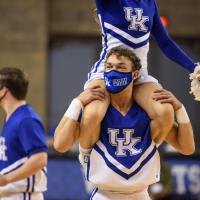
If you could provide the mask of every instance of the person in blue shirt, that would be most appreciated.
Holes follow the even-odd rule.
[[[100,125],[100,136],[97,142],[94,137],[89,140],[92,141],[90,148],[83,148],[88,141],[87,135],[80,135],[80,128],[79,118],[82,108],[95,99],[104,100],[104,94],[103,89],[98,87],[88,88],[76,98],[72,102],[62,119],[56,131],[54,139],[54,146],[57,151],[62,152],[68,151],[78,138],[80,143],[79,149],[80,153],[79,157],[80,161],[83,166],[87,180],[97,187],[90,199],[97,200],[121,200],[125,199],[136,200],[149,200],[148,187],[152,184],[159,181],[160,173],[160,160],[156,142],[160,128],[155,121],[150,119],[146,112],[135,102],[133,102],[134,84],[138,77],[140,66],[140,62],[133,52],[127,49],[119,48],[113,48],[108,54],[106,58],[104,75],[106,88],[111,97],[111,101],[105,116]],[[182,154],[189,155],[193,153],[195,148],[192,128],[189,118],[185,109],[181,102],[177,99],[168,91],[161,89],[155,91],[153,98],[163,104],[170,103],[175,111],[176,116],[176,120],[169,134],[162,140],[165,140]]]
[[[148,114],[150,118],[156,120],[160,127],[161,137],[156,138],[161,141],[164,132],[167,135],[172,126],[174,114],[172,107],[168,104],[161,104],[152,99],[153,91],[161,88],[156,79],[148,74],[147,63],[147,57],[149,50],[149,44],[150,36],[152,35],[163,53],[170,59],[184,68],[191,73],[192,83],[192,91],[195,96],[195,98],[200,100],[200,68],[199,64],[195,62],[188,56],[184,52],[170,37],[161,22],[158,8],[155,0],[96,0],[97,13],[99,18],[100,24],[102,31],[102,44],[103,46],[100,58],[94,65],[88,75],[88,80],[86,83],[85,88],[99,85],[103,88],[105,88],[104,81],[104,64],[107,53],[113,48],[123,46],[131,50],[140,58],[142,66],[140,70],[140,75],[138,79],[134,84],[134,99]],[[90,139],[94,134],[99,135],[99,125],[104,117],[109,104],[109,94],[108,94],[104,101],[94,101],[86,106],[81,125],[80,134],[86,135],[86,133]],[[85,148],[89,147],[90,144],[85,144]]]
[[[0,107],[4,110],[6,117],[0,137],[0,200],[43,200],[43,193],[47,188],[47,178],[46,174],[47,158],[47,147],[45,137],[45,131],[40,118],[33,109],[26,101],[26,97],[29,83],[27,76],[23,71],[18,68],[0,68]]]

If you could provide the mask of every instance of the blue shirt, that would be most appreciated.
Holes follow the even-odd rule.
[[[130,195],[128,194],[145,189],[152,184],[159,181],[160,177],[160,158],[155,144],[152,140],[150,132],[150,119],[143,109],[135,103],[134,103],[129,110],[126,115],[122,115],[116,108],[110,105],[101,125],[100,140],[97,142],[92,150],[88,161],[84,168],[87,180],[89,181],[99,189]]]
[[[152,158],[156,156],[157,150],[155,143],[152,140],[150,132],[150,120],[148,116],[144,110],[135,103],[134,103],[126,115],[123,115],[116,109],[111,105],[108,110],[103,120],[101,125],[101,129],[100,140],[95,145],[92,154],[96,153],[101,156],[108,168],[126,179],[132,177],[140,171],[141,171],[143,166],[147,165]],[[123,166],[122,168],[114,164],[109,157],[115,160]],[[132,169],[135,165],[139,165],[128,173],[124,173],[123,169]],[[90,162],[97,162],[95,159],[95,161],[91,158]],[[157,163],[155,163],[156,168],[157,170]],[[89,177],[89,169],[87,175]]]
[[[47,148],[45,136],[45,131],[42,123],[39,117],[33,110],[31,106],[26,104],[26,105],[21,106],[14,111],[10,117],[5,123],[2,130],[0,138],[0,150],[1,148],[0,157],[0,170],[2,170],[22,159],[27,158],[36,153],[43,152],[47,152]],[[24,163],[20,162],[19,165],[17,163],[16,167],[20,167],[19,166]]]

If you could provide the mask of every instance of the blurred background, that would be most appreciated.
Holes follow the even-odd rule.
[[[86,183],[77,159],[77,145],[69,152],[63,155],[56,153],[52,148],[52,139],[55,128],[72,99],[80,93],[87,78],[87,73],[96,60],[98,59],[101,48],[101,35],[98,26],[93,18],[94,0],[0,0],[0,67],[11,66],[16,66],[22,68],[29,74],[30,84],[28,100],[40,115],[46,125],[48,144],[49,142],[48,190],[45,194],[45,200],[88,200],[92,187]],[[194,128],[196,147],[196,153],[192,156],[182,156],[164,143],[160,148],[162,159],[163,169],[161,182],[155,185],[151,188],[151,192],[154,199],[172,199],[181,200],[200,199],[200,102],[195,102],[189,93],[190,87],[190,82],[188,79],[188,72],[166,58],[158,48],[154,40],[151,38],[151,46],[149,56],[149,73],[157,78],[163,86],[165,88],[172,91],[184,104],[189,114]],[[157,0],[163,22],[169,33],[178,44],[196,61],[200,60],[200,0]],[[3,114],[1,112],[1,126],[4,120]]]

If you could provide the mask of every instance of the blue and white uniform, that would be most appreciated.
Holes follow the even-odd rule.
[[[96,200],[125,199],[135,200],[140,199],[146,200],[150,198],[147,191],[148,186],[160,180],[160,157],[157,148],[150,135],[150,119],[143,109],[134,103],[126,115],[124,116],[112,106],[109,107],[101,126],[100,140],[95,145],[92,150],[88,161],[84,166],[87,180],[96,186],[97,190],[90,199]]]
[[[152,77],[148,75],[147,64],[147,56],[149,49],[149,43],[150,35],[152,35],[155,39],[160,48],[166,56],[189,71],[193,72],[196,65],[173,41],[169,36],[167,32],[163,26],[161,21],[159,11],[157,6],[155,0],[96,0],[97,11],[100,21],[103,35],[102,40],[103,48],[101,53],[100,58],[95,64],[88,75],[88,82],[95,79],[103,79],[104,64],[106,56],[109,50],[115,47],[124,46],[132,49],[135,54],[140,58],[142,66],[141,72],[140,73],[141,77],[138,81],[138,83],[151,82],[157,82],[157,80]]]
[[[47,148],[44,128],[40,119],[38,115],[33,111],[32,107],[26,104],[16,109],[5,123],[2,130],[0,138],[0,174],[7,174],[15,170],[24,164],[28,158],[34,154],[42,152],[47,152]],[[2,200],[7,199],[32,200],[39,200],[43,199],[42,192],[46,191],[47,187],[47,182],[46,169],[41,170],[36,174],[23,180],[8,184],[6,186],[0,187],[0,196]]]

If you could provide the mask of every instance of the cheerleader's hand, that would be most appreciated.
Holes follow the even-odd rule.
[[[160,102],[162,104],[166,103],[170,103],[173,107],[174,111],[175,111],[179,110],[182,106],[182,104],[170,91],[163,89],[157,89],[159,90],[155,90],[153,93],[153,100]]]

